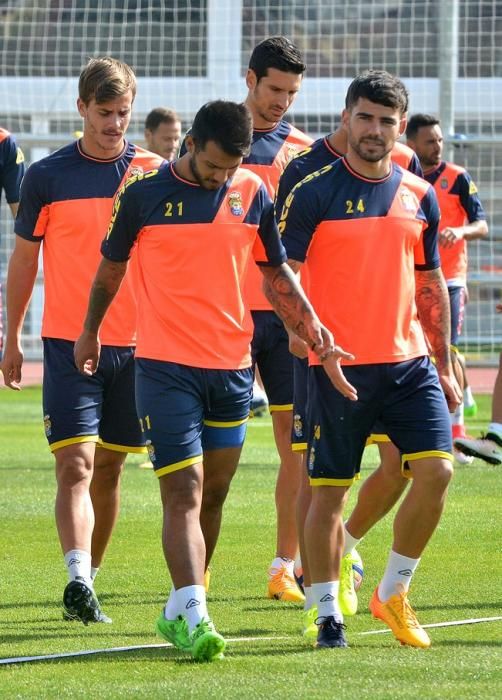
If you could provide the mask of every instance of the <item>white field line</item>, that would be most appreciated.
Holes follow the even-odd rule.
[[[166,648],[173,647],[168,643],[159,643],[97,649],[35,656],[13,657],[0,659],[0,665],[4,665],[69,658],[84,656],[125,652],[147,649]],[[495,617],[475,618],[463,620],[434,623],[422,625],[425,628],[445,627],[498,621],[502,620],[502,616]],[[236,643],[253,641],[275,641],[289,639],[292,637],[284,636],[276,636],[272,637],[249,637],[227,638],[228,642]],[[356,633],[360,636],[386,633],[390,633],[391,629],[383,629]]]
[[[6,658],[0,659],[0,665],[60,659],[109,653],[127,652],[137,650],[163,648],[171,648],[173,645],[169,643],[160,643],[156,644],[148,644],[87,650],[35,656],[17,657]],[[226,638],[227,642],[267,641],[284,640],[289,638],[285,636],[272,637],[252,637]]]
[[[498,621],[502,620],[502,616],[493,617],[476,618],[454,621],[450,621],[420,625],[424,628],[434,628],[454,626],[473,624],[488,622]],[[388,628],[384,629],[367,631],[358,633],[358,635],[372,635],[385,633],[389,633],[392,631]]]

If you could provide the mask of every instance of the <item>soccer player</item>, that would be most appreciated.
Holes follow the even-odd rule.
[[[475,415],[476,407],[465,373],[465,361],[456,348],[462,329],[467,292],[468,241],[484,238],[488,235],[486,216],[479,198],[477,188],[469,174],[463,167],[442,160],[442,155],[444,142],[439,120],[433,116],[425,114],[415,114],[409,120],[406,131],[408,145],[415,150],[420,160],[424,173],[424,178],[434,187],[438,200],[441,213],[441,225],[439,235],[439,249],[442,269],[446,280],[450,299],[451,325],[451,339],[453,351],[457,353],[463,372],[464,384],[465,412],[469,415]],[[452,431],[454,439],[465,437],[463,402],[452,417]],[[455,458],[461,463],[472,463],[472,458],[455,449]]]
[[[4,128],[0,127],[0,199],[3,190],[14,219],[17,213],[20,191],[20,186],[25,170],[25,162],[24,155],[21,149],[17,144],[14,136]],[[0,280],[0,359],[2,354],[3,333],[2,322],[2,285]]]
[[[294,561],[298,551],[298,537],[295,519],[295,512],[301,477],[301,456],[292,451],[291,434],[293,423],[293,356],[289,353],[287,332],[263,293],[260,276],[256,266],[250,266],[246,286],[246,296],[250,305],[254,326],[252,345],[253,361],[258,367],[269,402],[275,441],[280,461],[275,493],[277,524],[275,557],[269,567],[267,593],[268,597],[284,601],[301,602],[304,598],[294,579]],[[245,102],[253,117],[253,137],[250,155],[244,158],[243,166],[259,175],[265,184],[270,196],[274,198],[280,175],[293,156],[312,143],[312,139],[285,121],[284,116],[296,98],[306,66],[298,48],[284,36],[269,37],[257,45],[252,52],[246,76],[248,92]]]
[[[269,567],[267,593],[268,597],[291,602],[301,602],[305,599],[294,578],[294,560],[298,551],[298,538],[295,520],[295,510],[301,475],[301,457],[292,451],[291,444],[293,393],[293,358],[288,349],[288,337],[284,326],[263,294],[261,276],[255,265],[250,265],[246,285],[245,294],[251,308],[254,327],[252,346],[253,365],[257,367],[267,395],[272,419],[273,431],[280,462],[275,494],[277,518],[276,556]],[[245,102],[251,113],[253,121],[253,133],[251,151],[243,160],[243,167],[259,175],[273,200],[280,176],[290,159],[312,142],[310,138],[287,122],[283,117],[296,98],[306,66],[297,47],[284,36],[269,37],[256,46],[252,52],[246,77],[248,92]],[[180,151],[181,156],[186,151],[184,142]]]
[[[168,162],[173,160],[177,157],[180,144],[181,132],[181,120],[174,110],[161,107],[158,107],[151,110],[145,119],[144,134],[147,147],[150,151],[161,156]]]
[[[239,167],[251,144],[251,117],[245,105],[217,100],[202,107],[195,117],[190,134],[186,139],[187,153],[178,160],[142,177],[133,178],[119,191],[108,233],[102,247],[103,258],[94,282],[83,332],[75,347],[75,362],[82,372],[92,374],[98,366],[100,323],[122,280],[132,248],[136,246],[139,271],[136,379],[138,412],[159,484],[163,509],[163,548],[173,585],[166,605],[157,622],[158,632],[180,649],[189,649],[196,660],[211,660],[222,654],[226,643],[209,618],[203,580],[218,538],[224,502],[240,456],[248,417],[252,383],[250,347],[252,322],[242,289],[249,260],[255,258],[274,291],[287,286],[290,294],[281,311],[283,319],[296,328],[320,356],[331,351],[331,336],[322,328],[285,261],[285,253],[278,234],[272,203],[259,177]]]
[[[291,266],[297,271],[308,256],[309,293],[323,323],[333,332],[335,341],[352,353],[353,360],[341,359],[336,351],[319,359],[309,352],[309,424],[313,427],[307,457],[312,496],[304,536],[314,601],[319,611],[317,647],[346,647],[343,618],[338,601],[340,566],[344,545],[343,508],[350,486],[358,476],[366,439],[377,419],[401,454],[403,474],[413,479],[394,521],[394,540],[384,574],[369,603],[372,614],[386,622],[400,642],[421,648],[431,645],[407,599],[410,581],[426,545],[439,521],[452,471],[451,439],[447,401],[453,409],[461,400],[449,353],[449,304],[437,250],[438,205],[431,185],[391,162],[391,150],[406,127],[408,95],[402,82],[384,71],[367,71],[350,83],[341,120],[348,139],[346,155],[306,177],[293,188],[282,210],[279,226]],[[338,371],[342,360],[346,386],[338,384],[331,371]],[[430,362],[424,330],[436,358],[436,368]]]
[[[345,525],[345,545],[342,559],[339,594],[339,604],[344,615],[348,616],[356,614],[358,602],[354,584],[353,566],[362,566],[356,546],[362,538],[395,504],[402,494],[408,482],[402,475],[399,451],[382,431],[378,423],[373,430],[370,442],[378,446],[381,464],[366,480],[359,492],[357,504]],[[319,139],[290,161],[280,178],[276,196],[276,211],[279,216],[287,196],[294,186],[306,176],[343,156],[347,149],[347,131],[340,125],[335,132]],[[301,356],[294,359],[294,416],[292,438],[292,449],[305,457],[308,437],[307,404],[308,363],[306,345],[293,338],[289,338],[292,346]],[[310,503],[310,490],[305,467],[302,471],[302,479],[298,503],[297,516],[305,596],[304,609],[304,635],[308,638],[317,637],[317,608],[313,605],[308,565],[303,544],[303,525]],[[413,149],[397,141],[391,152],[392,161],[422,177],[422,169]],[[306,264],[302,269],[303,287],[308,289]]]
[[[125,136],[136,91],[136,78],[128,65],[108,57],[91,59],[80,74],[77,107],[83,122],[83,137],[35,163],[29,168],[24,179],[15,227],[16,243],[9,265],[7,285],[7,337],[2,369],[6,385],[13,389],[20,389],[23,359],[20,335],[37,272],[40,245],[43,249],[45,294],[42,333],[44,348],[43,406],[45,434],[55,458],[57,486],[55,510],[57,530],[69,578],[63,597],[65,619],[78,619],[85,623],[111,621],[100,609],[92,584],[109,541],[119,511],[120,477],[127,452],[145,452],[144,443],[135,408],[133,359],[136,328],[136,304],[130,275],[125,280],[101,331],[102,359],[98,373],[91,378],[82,376],[74,366],[73,346],[82,326],[92,279],[100,257],[99,244],[111,216],[114,193],[130,175],[149,170],[163,162],[161,158],[127,142]]]
[[[486,434],[477,439],[468,437],[459,437],[454,439],[454,446],[465,455],[478,458],[483,460],[490,464],[497,465],[502,464],[502,352],[499,357],[499,366],[492,397],[492,409],[491,422],[488,427]],[[502,304],[498,304],[496,308],[499,313],[502,313]]]

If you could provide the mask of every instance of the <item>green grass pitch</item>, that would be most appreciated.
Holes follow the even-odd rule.
[[[426,651],[400,647],[390,634],[364,635],[369,631],[385,629],[367,610],[368,600],[384,568],[392,532],[392,517],[388,517],[370,532],[359,547],[365,569],[358,616],[346,620],[349,650],[313,651],[300,636],[300,607],[265,599],[266,569],[275,551],[274,490],[276,460],[268,417],[251,421],[241,464],[228,498],[220,541],[214,559],[209,608],[218,629],[231,641],[224,661],[201,665],[171,648],[161,647],[13,665],[0,665],[0,698],[268,698],[382,698],[500,698],[502,683],[502,621],[430,629],[433,646]],[[152,630],[170,585],[160,545],[161,513],[157,482],[151,471],[138,469],[140,457],[129,457],[124,476],[121,516],[96,586],[103,608],[114,619],[114,624],[89,626],[61,621],[61,601],[66,575],[56,535],[53,513],[55,486],[52,458],[43,437],[39,388],[28,388],[19,393],[0,390],[0,523],[0,659],[162,643]],[[444,517],[422,560],[410,596],[422,624],[502,616],[501,518],[500,514],[501,470],[476,461],[471,467],[457,467]],[[477,435],[489,419],[489,397],[479,397],[480,415],[468,428]],[[377,464],[376,447],[366,450],[362,478]],[[348,508],[352,507],[356,494],[355,486]]]

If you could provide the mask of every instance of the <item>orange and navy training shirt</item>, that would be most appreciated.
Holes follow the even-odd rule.
[[[257,174],[263,181],[271,198],[274,199],[280,177],[289,162],[301,151],[312,143],[312,139],[286,121],[282,120],[271,129],[254,129],[250,154],[243,161],[243,167]],[[252,310],[272,310],[271,305],[263,293],[261,275],[255,266],[251,264],[246,281],[245,293]]]
[[[139,269],[138,300],[138,337],[136,357],[174,362],[189,366],[211,369],[241,369],[251,366],[250,347],[253,325],[248,305],[244,299],[243,282],[250,259],[254,258],[259,265],[280,265],[287,259],[279,236],[272,202],[259,176],[240,168],[225,185],[216,190],[206,190],[197,184],[180,178],[173,163],[129,181],[118,192],[107,237],[101,246],[104,258],[118,262],[127,260],[134,245]]]
[[[440,230],[450,227],[458,227],[481,220],[485,220],[486,216],[479,198],[477,187],[466,170],[456,164],[442,161],[437,168],[424,174],[425,179],[434,187],[438,200],[441,215]],[[449,286],[466,286],[468,261],[467,250],[467,241],[463,239],[458,241],[452,246],[447,248],[439,247],[442,268],[444,276]]]
[[[334,334],[337,344],[355,355],[355,360],[344,364],[394,363],[428,354],[424,333],[418,320],[415,299],[414,271],[437,269],[440,263],[437,245],[439,210],[433,188],[422,179],[393,163],[389,175],[379,180],[369,180],[354,172],[344,157],[310,174],[295,186],[285,201],[279,224],[283,242],[289,258],[302,262],[308,258],[309,278],[309,297],[321,320]],[[318,359],[312,352],[309,357],[310,364],[318,364]]]
[[[19,202],[20,190],[21,183],[25,170],[25,165],[24,156],[22,150],[18,147],[14,136],[4,129],[0,127],[0,198],[3,189],[5,193],[6,201],[10,204]]]
[[[125,144],[123,152],[115,159],[103,160],[89,157],[81,150],[79,142],[74,142],[31,165],[23,180],[19,210],[15,225],[15,233],[28,241],[43,242],[44,306],[42,325],[42,337],[76,340],[81,332],[87,309],[90,289],[100,260],[100,244],[110,221],[114,196],[122,182],[132,173],[148,171],[162,163],[163,158],[129,143]],[[136,328],[136,302],[131,277],[127,275],[104,321],[100,336],[103,345],[128,346],[135,344]]]

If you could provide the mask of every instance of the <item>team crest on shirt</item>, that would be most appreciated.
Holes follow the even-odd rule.
[[[228,196],[228,202],[230,209],[231,213],[235,216],[242,216],[244,212],[241,193],[237,191],[231,191]]]
[[[405,187],[403,187],[400,192],[401,202],[405,210],[413,212],[416,210],[416,200],[414,194],[410,190]]]
[[[131,177],[143,175],[143,171],[144,172],[142,168],[138,166],[133,166],[128,172],[128,173],[127,177],[130,178]]]
[[[448,189],[448,179],[445,177],[441,179],[440,184],[441,189]]]
[[[300,415],[295,413],[294,418],[293,427],[295,438],[299,438],[303,436],[303,423]]]
[[[149,458],[153,464],[156,460],[156,456],[154,447],[150,440],[146,440],[146,446]]]
[[[45,415],[43,419],[44,425],[44,429],[46,437],[50,437],[52,430],[51,420],[49,414]]]
[[[288,163],[294,158],[295,158],[298,153],[298,149],[295,145],[287,143],[286,145],[287,157],[287,163]]]

